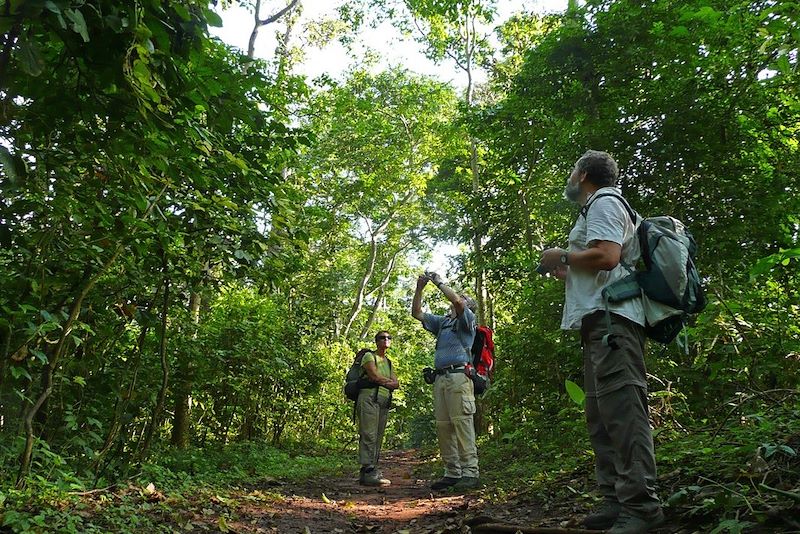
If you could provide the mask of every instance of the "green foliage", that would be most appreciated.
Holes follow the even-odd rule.
[[[569,380],[565,380],[565,388],[570,397],[573,402],[579,406],[583,407],[585,402],[585,394],[580,386]]]
[[[61,483],[35,479],[24,491],[10,490],[0,492],[0,525],[12,532],[46,532],[93,533],[110,532],[131,533],[146,530],[156,532],[174,532],[175,524],[186,525],[185,515],[208,509],[210,500],[221,503],[231,510],[248,499],[238,488],[250,485],[267,485],[278,481],[337,474],[345,460],[329,450],[324,456],[310,457],[303,454],[290,454],[259,443],[229,445],[223,449],[211,447],[167,452],[159,457],[158,462],[144,464],[139,474],[125,485],[87,494],[69,492]]]
[[[623,192],[643,215],[672,214],[688,224],[696,238],[710,306],[688,326],[685,346],[651,347],[647,359],[659,463],[671,508],[705,529],[724,533],[775,525],[769,510],[790,510],[797,492],[796,390],[800,374],[798,135],[798,13],[792,2],[659,0],[639,5],[613,0],[576,2],[562,15],[517,14],[497,27],[497,53],[476,28],[494,23],[495,2],[353,0],[342,5],[343,20],[328,24],[326,39],[366,21],[367,8],[413,33],[436,62],[451,58],[464,73],[485,66],[491,75],[483,88],[470,83],[463,99],[447,84],[396,67],[379,73],[353,67],[343,80],[271,77],[266,63],[243,57],[207,35],[221,19],[205,3],[175,2],[6,2],[0,22],[0,440],[2,525],[15,531],[36,531],[51,526],[65,532],[167,530],[188,520],[152,492],[187,493],[265,477],[290,478],[321,472],[322,463],[257,445],[266,442],[309,454],[343,450],[348,456],[325,465],[355,463],[356,430],[340,387],[353,356],[381,328],[395,335],[390,355],[401,384],[390,417],[385,447],[435,443],[430,387],[421,380],[420,368],[430,364],[433,339],[408,315],[415,272],[431,258],[431,242],[451,239],[470,246],[447,277],[468,288],[482,277],[497,344],[497,371],[491,391],[480,401],[486,432],[481,438],[482,462],[501,479],[550,499],[555,481],[589,503],[591,458],[582,419],[581,357],[578,337],[559,330],[564,284],[534,272],[541,249],[565,242],[576,212],[560,196],[572,163],[587,148],[611,150],[620,164]],[[141,472],[132,490],[106,512],[67,495],[114,483]]]

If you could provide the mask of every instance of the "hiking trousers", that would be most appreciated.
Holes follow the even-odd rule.
[[[361,389],[357,400],[356,409],[359,432],[359,461],[363,469],[377,466],[381,446],[387,421],[389,405],[389,398],[376,396],[376,388],[370,389]]]
[[[445,467],[444,476],[455,478],[479,476],[477,451],[473,418],[476,408],[473,382],[465,373],[445,373],[436,377],[433,390],[434,396],[434,414],[441,457]]]
[[[662,506],[655,492],[656,470],[653,440],[649,421],[644,356],[645,335],[643,327],[619,315],[611,314],[612,331],[618,349],[603,345],[602,338],[608,332],[603,311],[584,316],[581,327],[584,365],[584,385],[586,392],[586,418],[589,436],[595,455],[595,470],[600,492],[604,499],[617,502],[631,514],[644,518],[653,517]]]

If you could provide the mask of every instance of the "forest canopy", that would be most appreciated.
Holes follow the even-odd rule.
[[[564,384],[581,384],[580,339],[559,329],[564,284],[535,272],[542,250],[564,243],[578,211],[561,194],[575,160],[587,149],[608,150],[619,162],[622,193],[641,214],[675,216],[690,228],[698,244],[697,261],[709,303],[671,346],[651,344],[647,360],[653,423],[658,441],[668,444],[710,429],[735,436],[721,464],[759,457],[791,463],[780,488],[797,498],[800,398],[800,190],[799,10],[795,2],[724,0],[573,0],[562,14],[520,11],[500,21],[495,1],[343,0],[338,19],[314,27],[346,42],[370,21],[387,21],[423,45],[428,57],[456,68],[457,85],[415,72],[414,66],[357,61],[342,75],[309,79],[297,73],[298,57],[316,52],[293,43],[303,2],[240,2],[280,38],[274,57],[258,58],[211,35],[233,2],[66,0],[0,0],[0,452],[2,488],[51,487],[87,490],[126,480],[160,453],[256,441],[308,452],[352,447],[352,406],[343,401],[342,379],[356,352],[380,329],[395,333],[392,357],[401,383],[386,436],[390,447],[424,447],[435,439],[429,390],[420,373],[432,360],[433,340],[409,314],[415,279],[449,244],[461,247],[444,276],[478,300],[480,322],[496,331],[496,379],[480,404],[481,446],[512,459],[518,450],[570,447],[585,455],[581,417]],[[725,519],[746,506],[735,499],[693,510]],[[780,503],[762,495],[748,519]],[[684,479],[671,489],[693,495]],[[448,303],[428,295],[435,312]]]

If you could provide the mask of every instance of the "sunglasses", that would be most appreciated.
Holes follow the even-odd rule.
[[[382,339],[387,340],[392,340],[392,337],[390,336],[377,336],[377,339],[380,340]]]

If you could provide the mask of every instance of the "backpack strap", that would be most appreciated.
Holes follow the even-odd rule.
[[[594,202],[600,198],[605,197],[612,197],[616,198],[621,201],[629,215],[629,216],[635,227],[637,219],[636,212],[632,208],[624,197],[615,193],[602,193],[593,197],[590,202],[583,206],[580,211],[580,216],[586,217],[589,209]]]
[[[613,197],[619,200],[625,208],[635,228],[637,221],[637,214],[629,204],[625,198],[615,193],[602,193],[593,197],[590,202],[583,206],[580,211],[580,216],[586,217],[589,209],[594,202],[600,198],[605,197]],[[619,347],[612,333],[610,313],[608,295],[604,291],[603,296],[605,307],[605,318],[607,333],[603,336],[602,341],[603,345],[607,346],[614,350],[618,349]],[[625,268],[632,273],[632,268],[626,264],[622,263]]]

